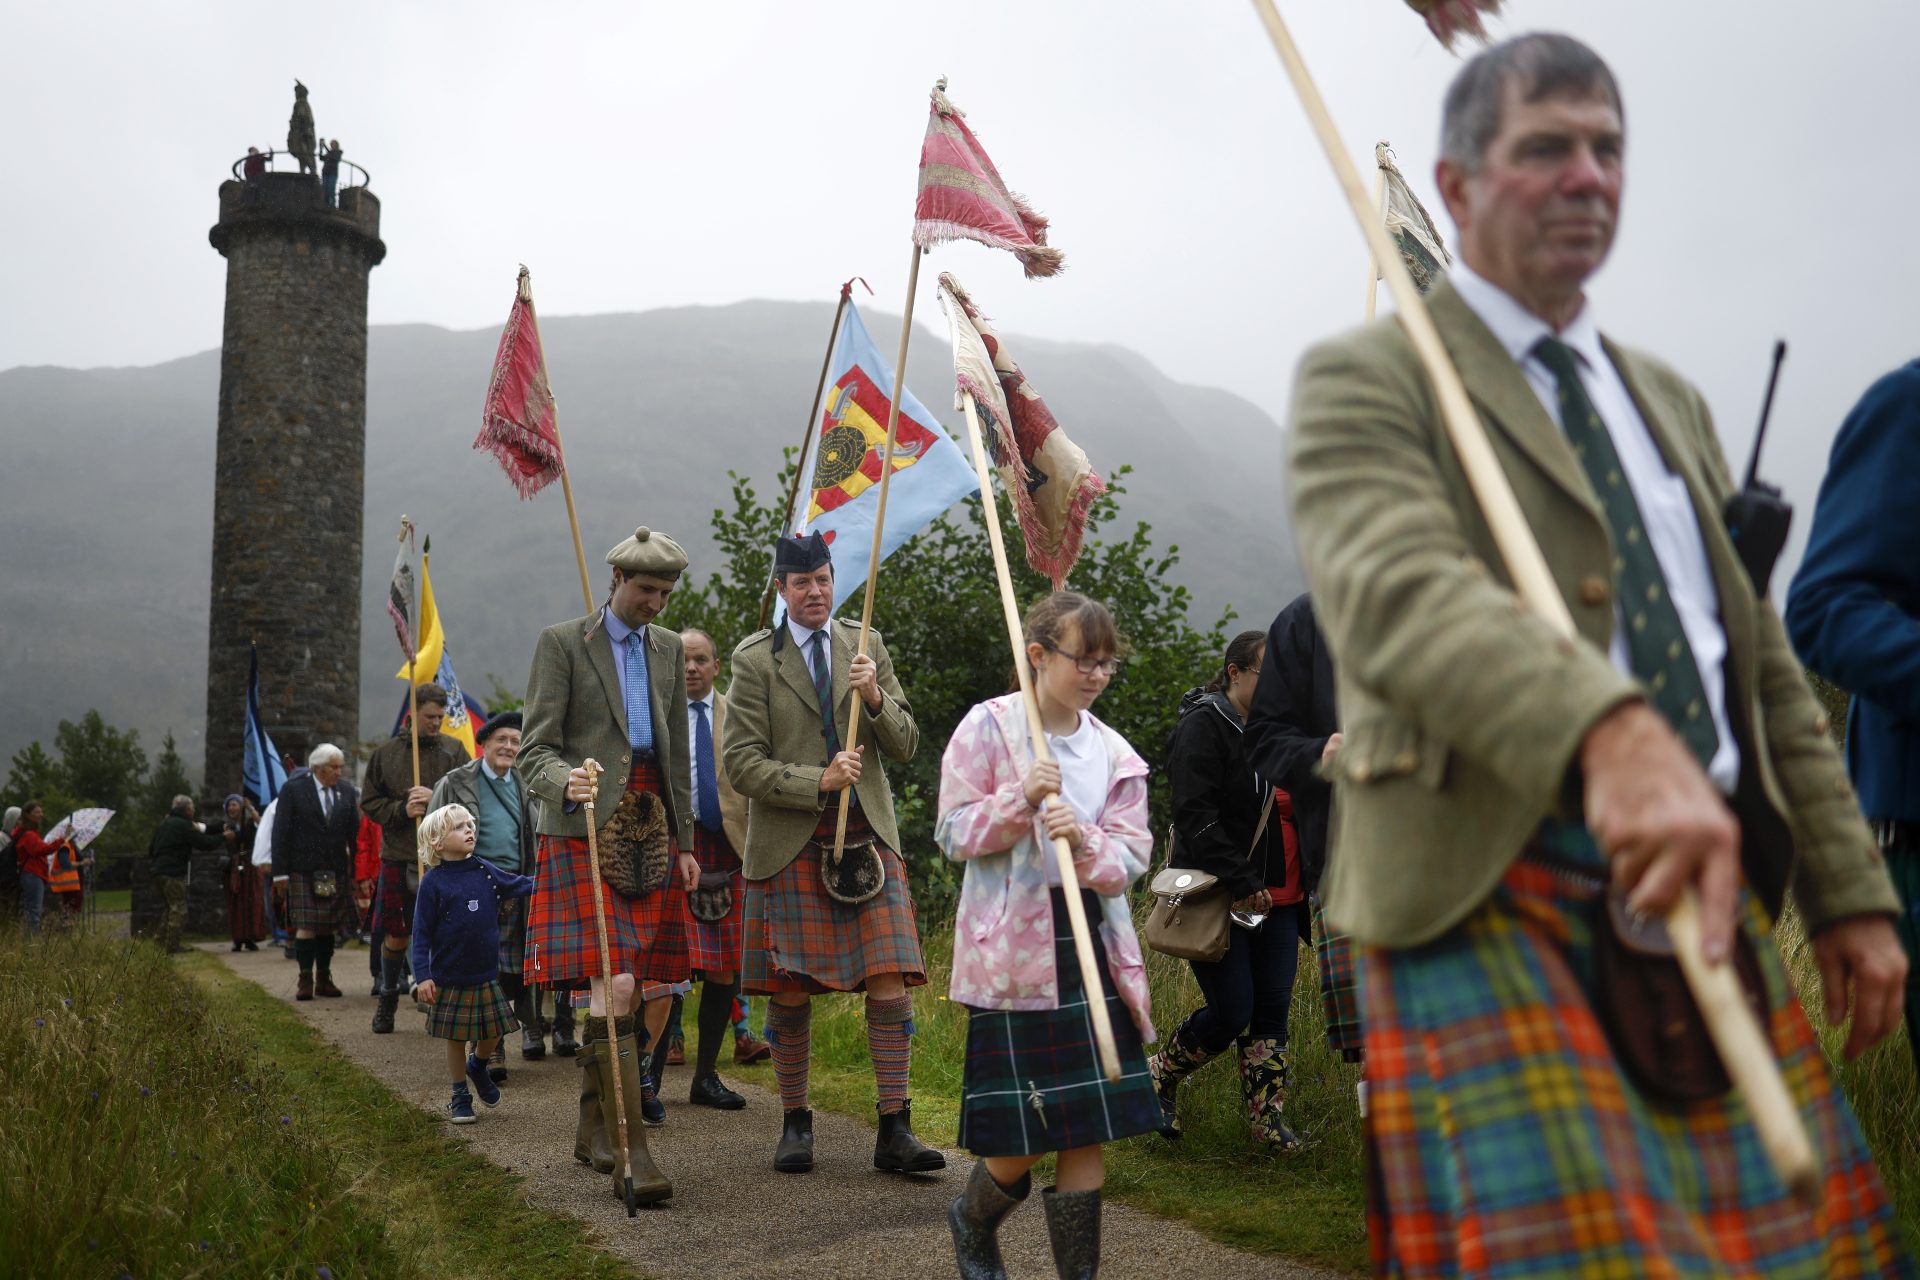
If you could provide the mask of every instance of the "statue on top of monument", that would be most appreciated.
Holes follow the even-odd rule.
[[[301,174],[315,173],[316,128],[312,109],[307,100],[308,89],[296,79],[295,88],[295,101],[289,123],[287,146],[289,153],[297,159]]]

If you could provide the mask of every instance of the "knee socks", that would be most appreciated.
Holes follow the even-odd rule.
[[[912,997],[904,995],[893,1000],[880,1000],[868,995],[865,1006],[869,1050],[874,1069],[880,1112],[885,1115],[900,1111],[907,1100],[910,1063],[910,1024],[912,1016]]]
[[[296,937],[293,944],[297,966],[302,977],[310,977],[314,966],[316,939]]]
[[[313,939],[315,962],[319,974],[324,977],[330,977],[331,961],[335,947],[335,941],[332,933]]]
[[[383,994],[396,994],[404,989],[403,963],[403,952],[384,949],[380,952],[381,982]]]
[[[734,983],[722,985],[709,980],[704,982],[697,1018],[698,1043],[695,1076],[699,1078],[715,1073],[721,1042],[726,1039],[738,982],[737,977]]]
[[[808,1106],[808,1081],[811,1047],[810,1022],[810,1003],[791,1005],[775,1002],[768,1007],[768,1034],[783,1107],[789,1111]]]

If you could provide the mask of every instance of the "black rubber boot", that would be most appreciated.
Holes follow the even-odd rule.
[[[955,1245],[957,1263],[962,1280],[1006,1280],[1007,1276],[997,1238],[997,1227],[1010,1211],[1029,1196],[1032,1176],[1024,1174],[1014,1188],[1004,1188],[991,1176],[983,1159],[975,1163],[965,1190],[950,1204],[948,1218]]]
[[[1182,1023],[1163,1044],[1160,1050],[1149,1058],[1148,1065],[1162,1109],[1162,1123],[1157,1131],[1165,1138],[1178,1140],[1182,1135],[1176,1108],[1177,1091],[1180,1083],[1215,1055],[1200,1046],[1189,1030],[1189,1023]]]
[[[1050,1242],[1059,1280],[1093,1280],[1098,1271],[1100,1256],[1101,1191],[1060,1192],[1054,1187],[1047,1187],[1042,1194]]]
[[[810,1172],[814,1166],[812,1112],[807,1107],[785,1110],[783,1118],[783,1132],[775,1153],[774,1166],[777,1171],[792,1173]]]
[[[879,1128],[873,1160],[875,1168],[898,1172],[929,1172],[945,1169],[945,1154],[926,1146],[912,1132],[910,1101],[896,1113],[879,1113]]]

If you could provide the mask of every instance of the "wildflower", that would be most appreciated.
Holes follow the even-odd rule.
[[[286,1125],[290,1124],[290,1117],[284,1114],[280,1116],[280,1122],[282,1125]]]
[[[317,1269],[317,1274],[318,1280],[333,1280],[332,1272],[328,1266],[324,1264],[320,1264]]]
[[[36,1018],[33,1025],[37,1028],[44,1028],[45,1024],[45,1020],[42,1018]]]
[[[150,1097],[151,1090],[146,1086],[141,1086],[139,1091],[142,1098]]]

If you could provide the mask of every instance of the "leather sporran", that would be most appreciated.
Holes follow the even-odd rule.
[[[732,913],[734,907],[733,874],[728,871],[703,871],[700,875],[696,887],[689,892],[689,911],[694,919],[703,923],[717,923],[724,920]]]
[[[820,842],[822,879],[825,891],[834,901],[848,905],[859,905],[877,896],[885,886],[885,872],[876,839],[870,836],[863,840],[846,840],[840,857],[836,860],[831,843]]]
[[[656,891],[668,882],[672,864],[672,845],[662,798],[648,791],[633,789],[625,791],[611,816],[597,834],[601,879],[612,891],[632,899]]]
[[[1656,918],[1634,919],[1620,894],[1609,892],[1595,922],[1593,1006],[1623,1069],[1647,1097],[1686,1106],[1722,1097],[1733,1087],[1687,983],[1664,924]],[[1764,1028],[1767,1024],[1765,989],[1752,943],[1743,929],[1736,929],[1733,963],[1745,997]]]
[[[338,873],[331,870],[317,870],[311,874],[311,886],[313,896],[318,899],[333,899],[338,891]]]

